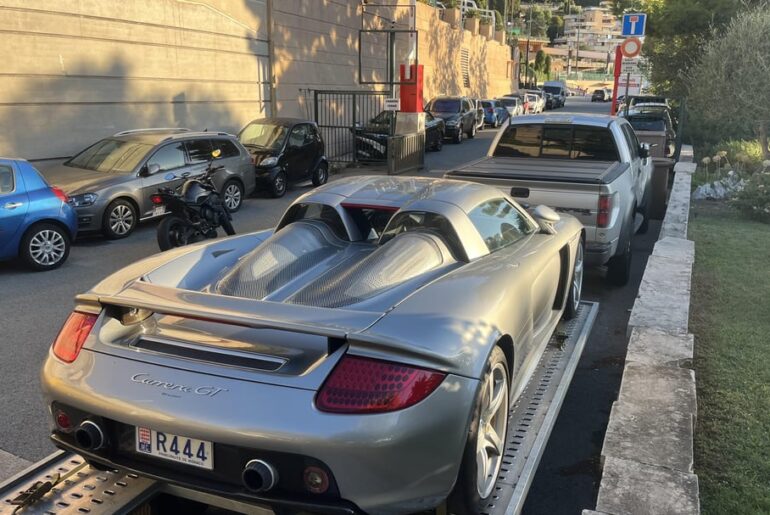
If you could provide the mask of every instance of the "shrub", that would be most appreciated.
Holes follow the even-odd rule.
[[[753,172],[761,170],[763,158],[761,146],[758,140],[728,140],[715,146],[713,155],[721,151],[725,151],[729,162],[742,170],[735,170]]]
[[[478,16],[478,11],[474,9],[468,9],[465,13],[465,17],[466,19],[470,19],[477,18]]]
[[[733,201],[733,203],[744,216],[766,223],[770,223],[770,172],[765,171],[763,172],[754,174],[749,180],[743,190],[738,193]]]

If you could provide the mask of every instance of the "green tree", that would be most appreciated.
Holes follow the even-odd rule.
[[[543,72],[548,80],[551,78],[552,59],[550,55],[546,55],[543,70]]]
[[[546,56],[545,52],[541,49],[537,51],[534,62],[534,69],[540,72],[544,71],[545,62]]]
[[[531,15],[531,20],[532,36],[542,38],[546,37],[549,24],[552,15],[550,9],[549,9],[536,5],[531,8],[531,11],[527,13],[527,17]],[[526,19],[528,25],[530,22],[529,18]]]
[[[770,159],[768,147],[768,131],[770,127],[770,36],[770,4],[761,4],[757,7],[743,12],[736,16],[731,23],[702,47],[699,59],[695,63],[687,77],[690,89],[689,103],[691,116],[690,123],[698,129],[697,134],[710,142],[720,139],[738,139],[754,133],[760,141],[764,159]]]
[[[558,15],[553,15],[551,18],[550,23],[547,29],[547,35],[551,42],[553,43],[555,39],[556,39],[563,34],[564,26],[564,21],[562,17]]]

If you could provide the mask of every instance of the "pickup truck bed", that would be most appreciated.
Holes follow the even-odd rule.
[[[446,173],[445,177],[458,179],[467,178],[506,179],[514,179],[532,181],[564,182],[601,185],[611,183],[627,170],[630,165],[626,163],[603,161],[591,161],[569,160],[534,158],[507,158],[486,157]]]

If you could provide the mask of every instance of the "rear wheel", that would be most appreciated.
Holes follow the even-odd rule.
[[[582,240],[578,244],[575,257],[569,293],[563,316],[564,320],[569,320],[575,317],[577,313],[581,299],[582,293],[583,274],[584,266],[584,244]]]
[[[312,177],[312,184],[317,187],[325,184],[328,180],[328,164],[324,162],[321,162],[314,173]]]
[[[20,257],[29,268],[38,271],[45,271],[57,268],[65,262],[70,250],[70,239],[69,234],[57,225],[46,223],[40,223],[29,229],[22,239],[20,247]]]
[[[457,133],[453,138],[453,143],[458,144],[462,143],[464,133],[463,132],[461,128],[458,128],[458,132]]]
[[[508,424],[510,387],[506,356],[500,347],[495,346],[490,356],[481,382],[468,438],[457,482],[449,500],[449,512],[458,515],[468,515],[481,513],[481,504],[489,500],[494,494],[494,487],[502,465],[507,435]]]
[[[477,129],[476,126],[475,122],[474,122],[471,127],[470,131],[468,133],[468,139],[472,139],[475,137]]]
[[[244,196],[244,189],[240,182],[234,180],[230,180],[223,186],[222,194],[224,203],[230,212],[236,212],[241,208]]]
[[[169,215],[162,220],[158,226],[157,233],[157,239],[158,245],[161,251],[165,251],[174,248],[184,246],[197,240],[193,240],[194,230],[187,221],[180,217],[173,215]]]
[[[621,254],[612,257],[608,263],[607,279],[612,285],[619,286],[624,286],[629,282],[631,272],[632,250],[631,239],[629,236]]]

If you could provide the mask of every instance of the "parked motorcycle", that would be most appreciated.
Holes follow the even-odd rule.
[[[159,188],[158,193],[151,196],[154,216],[170,213],[159,223],[157,231],[157,241],[161,251],[217,237],[217,228],[222,227],[227,235],[235,235],[231,221],[232,217],[219,192],[210,178],[223,166],[213,166],[214,159],[219,157],[220,150],[215,150],[204,173],[199,176],[190,177],[188,172],[181,176],[187,179],[178,189],[167,188]]]

